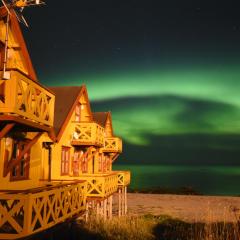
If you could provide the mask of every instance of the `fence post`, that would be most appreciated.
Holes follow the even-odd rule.
[[[24,206],[24,221],[23,234],[26,235],[30,234],[32,231],[31,222],[32,224],[32,207],[33,201],[32,194],[30,193],[28,194],[27,194],[25,199]]]

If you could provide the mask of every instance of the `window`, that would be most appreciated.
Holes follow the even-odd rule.
[[[61,175],[67,175],[69,174],[69,170],[70,156],[70,147],[68,147],[62,146],[61,161]]]
[[[81,107],[80,103],[78,103],[75,109],[75,120],[76,122],[80,122],[80,111]]]
[[[29,177],[30,158],[30,149],[29,151],[25,153],[21,160],[18,164],[14,166],[10,174],[10,180],[12,181],[28,179]],[[24,149],[24,148],[27,143],[27,141],[22,141],[16,142],[18,141],[13,141],[12,150],[12,159],[17,159],[17,158]]]
[[[72,166],[73,170],[73,175],[75,176],[79,176],[80,166],[80,160],[83,154],[83,151],[76,151],[74,152],[73,163],[73,168]]]
[[[82,170],[82,173],[88,173],[88,156],[86,156],[82,158],[81,166]]]
[[[100,155],[99,158],[99,170],[98,168],[99,172],[102,172],[102,155]]]

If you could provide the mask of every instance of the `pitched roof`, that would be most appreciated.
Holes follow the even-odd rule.
[[[24,38],[22,34],[21,27],[20,29],[19,23],[14,13],[12,11],[14,10],[10,10],[12,14],[10,15],[10,19],[11,23],[10,26],[10,30],[13,32],[20,47],[20,51],[22,52],[24,58],[28,73],[28,77],[32,80],[37,81],[37,77],[29,54],[27,48]],[[1,7],[0,8],[0,20],[7,16],[7,12],[5,7],[3,6]]]
[[[66,86],[62,87],[49,87],[50,90],[54,92],[55,96],[55,101],[54,120],[54,130],[57,137],[60,132],[61,128],[63,127],[64,123],[72,109],[78,97],[82,91],[85,87],[83,86]]]
[[[93,115],[93,120],[99,124],[103,127],[105,127],[107,119],[109,112],[94,112]]]

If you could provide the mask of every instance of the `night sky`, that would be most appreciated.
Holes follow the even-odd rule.
[[[51,86],[62,85],[76,85],[87,84],[93,111],[112,111],[115,134],[123,137],[125,151],[119,163],[143,163],[209,165],[239,165],[240,161],[240,15],[240,1],[169,0],[165,1],[138,0],[118,1],[63,1],[49,0],[45,6],[25,10],[25,16],[29,23],[30,29],[23,28],[32,60],[41,83]]]

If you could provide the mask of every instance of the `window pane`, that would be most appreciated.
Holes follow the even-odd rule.
[[[20,176],[24,176],[24,167],[25,163],[24,165],[24,159],[22,159],[20,163]]]

